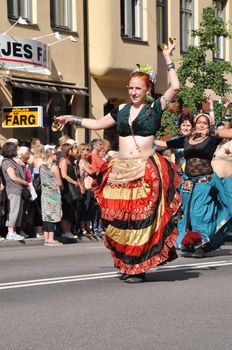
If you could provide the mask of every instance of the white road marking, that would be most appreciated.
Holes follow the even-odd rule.
[[[0,290],[13,289],[30,287],[46,285],[65,283],[94,280],[112,278],[118,277],[121,275],[119,272],[115,272],[111,271],[113,272],[100,273],[81,275],[77,275],[62,277],[58,277],[42,279],[31,280],[10,282],[4,283],[0,283]],[[150,270],[152,272],[168,272],[176,270],[195,269],[204,269],[213,267],[228,266],[232,265],[232,260],[226,261],[202,262],[189,264],[177,265],[172,265],[160,267],[155,267]]]

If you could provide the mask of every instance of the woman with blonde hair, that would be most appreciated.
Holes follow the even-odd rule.
[[[32,172],[32,179],[33,185],[37,194],[37,198],[33,201],[34,211],[34,218],[35,234],[37,238],[39,238],[43,237],[42,226],[43,225],[41,209],[41,186],[40,175],[39,171],[40,167],[43,162],[43,157],[45,150],[43,145],[39,145],[34,151],[33,162],[32,167],[33,165]]]
[[[49,246],[58,246],[62,244],[58,241],[54,239],[54,232],[55,226],[60,222],[62,217],[61,198],[61,194],[60,189],[62,186],[62,181],[60,176],[59,169],[54,163],[54,159],[53,155],[55,150],[47,148],[49,149],[45,150],[43,156],[42,155],[43,162],[40,167],[41,191],[41,200],[42,216],[43,224],[44,240],[44,245]]]
[[[94,174],[96,177],[96,172],[92,169],[91,165],[88,160],[90,153],[91,149],[89,145],[82,143],[80,146],[80,156],[81,158],[79,162],[80,176],[84,184],[86,192],[83,196],[83,200],[81,210],[79,222],[80,222],[80,228],[82,235],[90,239],[94,238],[97,239],[97,237],[91,229],[91,221],[93,212],[94,204],[94,195],[91,189],[94,178],[93,180]]]
[[[61,237],[71,239],[76,239],[78,235],[74,235],[71,231],[72,226],[77,226],[78,222],[78,214],[79,206],[78,208],[79,201],[82,197],[80,186],[80,181],[77,176],[75,168],[73,164],[73,146],[66,143],[61,146],[61,158],[59,164],[63,185],[64,187],[62,193],[62,208],[63,212],[62,225],[63,233]]]

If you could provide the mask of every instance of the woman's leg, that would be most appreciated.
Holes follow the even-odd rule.
[[[6,237],[7,239],[12,240],[23,240],[24,238],[16,233],[16,225],[18,217],[20,212],[21,200],[21,195],[11,194],[9,194],[8,197],[8,210],[7,215],[6,226],[8,229],[8,233]]]
[[[61,245],[63,244],[56,240],[54,240],[54,223],[48,222],[44,222],[43,225],[44,231],[45,243],[43,244],[48,245]]]

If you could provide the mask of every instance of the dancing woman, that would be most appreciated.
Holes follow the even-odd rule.
[[[206,114],[198,114],[195,118],[195,132],[189,136],[182,136],[173,140],[167,141],[167,146],[171,148],[184,148],[184,156],[186,160],[185,174],[182,175],[182,182],[180,187],[180,191],[182,198],[182,206],[184,214],[182,218],[178,223],[178,238],[175,244],[184,251],[191,253],[193,257],[203,258],[206,253],[219,247],[224,243],[230,225],[232,214],[232,198],[226,191],[221,180],[213,171],[211,164],[212,158],[217,147],[224,138],[232,138],[232,129],[214,130],[214,135],[210,133],[211,117]]]
[[[154,137],[160,126],[163,110],[167,107],[167,103],[173,100],[179,88],[179,82],[175,71],[175,67],[171,60],[171,55],[176,45],[176,41],[163,50],[163,55],[169,72],[170,86],[164,94],[154,102],[147,102],[147,98],[150,94],[155,80],[155,73],[147,66],[140,67],[131,73],[128,82],[128,91],[131,102],[120,106],[104,117],[98,120],[77,117],[68,115],[57,117],[57,121],[61,127],[68,122],[83,127],[96,130],[108,128],[117,124],[117,131],[119,135],[119,153],[118,157],[104,164],[95,184],[95,194],[102,210],[102,221],[106,231],[105,244],[111,251],[114,260],[114,264],[123,274],[122,279],[129,283],[144,282],[144,273],[154,266],[170,261],[177,257],[174,246],[177,235],[177,231],[174,218],[181,204],[181,199],[176,189],[179,183],[179,178],[176,171],[175,165],[170,163],[158,154],[153,153]]]

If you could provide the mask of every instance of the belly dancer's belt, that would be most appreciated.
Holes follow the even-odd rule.
[[[184,179],[182,187],[182,190],[185,192],[192,192],[193,189],[195,184],[199,183],[210,182],[212,178],[211,175],[206,175],[202,177],[197,179],[197,180]]]
[[[113,163],[112,170],[109,175],[109,181],[115,183],[126,183],[126,182],[135,180],[144,176],[145,172],[145,168],[147,160],[147,156],[146,158],[127,159],[123,159],[117,158],[113,160]]]

